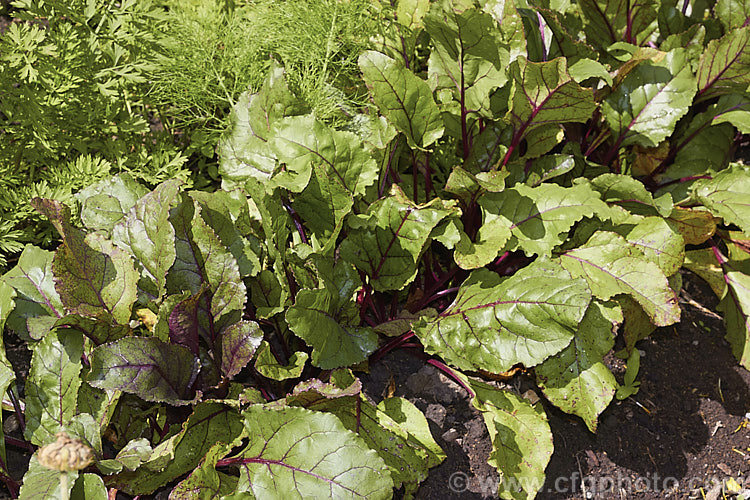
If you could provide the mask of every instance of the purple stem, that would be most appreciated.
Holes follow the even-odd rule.
[[[286,210],[287,210],[291,217],[297,230],[301,237],[303,243],[308,244],[308,240],[305,233],[300,217],[292,207],[289,201],[286,197],[282,197],[282,204]]]
[[[24,432],[26,427],[25,419],[18,400],[15,394],[13,387],[8,387],[7,392],[10,398],[14,408],[16,416],[18,420],[21,431]]]
[[[11,437],[6,435],[5,440],[6,444],[21,449],[27,450],[33,454],[35,450],[31,444],[23,440]]]
[[[537,11],[538,23],[540,34],[542,45],[542,62],[547,62],[547,55],[545,39],[544,24],[543,18],[540,12]]]
[[[399,346],[415,336],[414,332],[410,331],[391,340],[382,346],[371,355],[369,359],[369,363],[373,364],[377,362],[385,356],[385,355],[399,347]]]
[[[427,363],[435,367],[443,372],[455,381],[461,386],[469,393],[471,397],[475,397],[475,393],[457,376],[453,370],[443,363],[434,359],[428,359]]]

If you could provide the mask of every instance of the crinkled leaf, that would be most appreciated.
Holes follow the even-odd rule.
[[[549,154],[541,157],[533,162],[526,173],[526,178],[525,183],[530,186],[535,187],[550,179],[563,175],[572,170],[576,167],[576,158],[574,155],[562,154]]]
[[[118,473],[125,469],[132,471],[138,469],[141,465],[149,460],[153,452],[153,448],[146,438],[138,438],[130,441],[119,451],[114,459],[101,460],[97,461],[97,468],[103,473],[107,475]]]
[[[718,0],[714,8],[714,13],[724,26],[727,31],[745,26],[750,20],[750,3],[745,0]]]
[[[83,353],[83,337],[79,332],[62,330],[53,330],[38,343],[33,352],[30,371],[26,383],[25,413],[26,421],[25,438],[34,444],[39,446],[55,440],[54,435],[64,428],[76,414],[78,391],[80,385],[81,357]]]
[[[314,412],[302,408],[268,409],[256,404],[243,413],[249,441],[248,446],[238,455],[247,461],[240,466],[240,478],[238,491],[250,491],[258,498],[290,499],[315,497],[326,498],[364,498],[371,499],[390,498],[393,492],[393,481],[385,463],[360,437],[345,428],[337,417],[329,414]]]
[[[589,78],[595,77],[604,80],[608,85],[612,86],[613,82],[611,76],[604,65],[597,61],[590,59],[581,59],[569,67],[569,72],[571,76],[576,82],[580,83]]]
[[[654,147],[672,134],[679,119],[686,114],[691,105],[696,91],[695,80],[683,50],[677,49],[662,55],[658,62],[654,60],[643,60],[629,72],[602,103],[601,110],[619,146],[637,144],[648,147]]]
[[[592,91],[579,86],[568,73],[565,58],[558,58],[552,61],[540,63],[528,62],[525,57],[520,57],[510,65],[510,74],[513,84],[511,95],[511,107],[507,118],[514,128],[513,142],[518,143],[531,132],[540,127],[569,122],[584,122],[590,119],[595,106]]]
[[[684,267],[688,269],[696,274],[708,283],[714,293],[720,298],[724,297],[726,290],[726,283],[723,270],[717,261],[714,252],[710,247],[702,249],[690,250],[686,252]]]
[[[462,285],[454,302],[434,320],[417,322],[413,326],[414,331],[424,344],[427,352],[438,354],[450,364],[462,369],[471,370],[480,369],[496,373],[507,371],[515,364],[521,363],[528,367],[535,366],[569,345],[591,299],[591,295],[584,280],[574,279],[558,264],[545,260],[538,260],[504,281],[496,274],[486,270],[475,270]]]
[[[697,76],[698,99],[702,100],[734,92],[743,93],[750,83],[750,28],[744,27],[732,30],[723,37],[709,42],[700,59]]]
[[[231,379],[237,375],[252,359],[263,338],[263,333],[258,324],[252,321],[240,321],[227,328],[222,335],[220,341],[220,364],[223,377],[227,379]]]
[[[426,418],[417,408],[403,398],[389,398],[376,407],[371,404],[357,392],[353,396],[343,391],[335,397],[324,393],[315,398],[315,393],[326,385],[314,387],[299,385],[287,400],[289,404],[295,405],[303,402],[307,409],[332,413],[338,417],[346,428],[358,434],[370,448],[377,452],[389,468],[395,489],[404,486],[407,497],[414,493],[419,485],[427,477],[428,469],[441,463],[445,455],[431,436]],[[362,387],[357,384],[358,390]],[[307,395],[302,392],[309,391]]]
[[[548,400],[564,411],[581,417],[592,432],[596,432],[597,418],[609,404],[614,396],[617,385],[614,376],[603,362],[603,358],[614,346],[614,338],[612,334],[613,322],[602,313],[602,308],[610,307],[593,300],[580,324],[571,344],[560,353],[535,368],[536,379]]]
[[[184,199],[182,203],[172,211],[170,218],[176,233],[176,260],[167,277],[167,286],[170,293],[177,293],[188,290],[194,294],[199,292],[203,286],[209,285],[209,289],[199,307],[199,315],[200,333],[211,346],[223,329],[239,320],[246,300],[245,286],[240,276],[237,261],[231,253],[222,243],[212,228],[208,226],[200,214],[201,206],[188,199]]]
[[[39,464],[35,453],[31,458],[28,469],[25,473],[20,491],[19,500],[39,500],[56,499],[61,498],[60,483],[60,472],[49,469]],[[78,471],[65,472],[67,476],[67,483],[69,490],[72,489],[79,475]]]
[[[452,213],[452,203],[436,200],[424,205],[418,205],[408,199],[400,189],[394,185],[391,192],[391,196],[378,200],[369,207],[368,212],[369,219],[352,229],[340,246],[341,256],[367,274],[374,289],[380,291],[400,289],[412,281],[416,273],[418,260],[433,228],[445,217]]]
[[[358,59],[365,81],[370,88],[375,102],[381,112],[400,132],[404,133],[410,146],[414,148],[426,148],[442,137],[444,130],[443,121],[428,84],[398,62],[384,54],[373,51],[366,51]]]
[[[8,327],[23,337],[27,336],[34,340],[40,340],[49,330],[52,323],[65,314],[62,302],[54,284],[52,270],[52,265],[54,253],[36,247],[32,245],[26,245],[19,258],[17,265],[3,276],[2,280],[16,290],[15,307],[7,318]],[[33,320],[37,318],[43,318],[47,326],[43,328],[35,328],[39,323]]]
[[[185,474],[193,471],[212,447],[218,443],[232,443],[243,431],[242,417],[233,408],[217,403],[208,402],[198,404],[178,434],[156,447],[150,460],[134,471],[128,471],[106,478],[106,482],[109,487],[120,489],[128,494],[137,495],[151,494],[157,489]],[[160,459],[163,453],[169,460]],[[152,461],[159,461],[150,466]]]
[[[577,222],[586,217],[591,217],[599,213],[606,213],[608,208],[590,187],[582,184],[567,188],[552,184],[542,184],[535,188],[519,184],[498,194],[492,193],[486,195],[479,200],[486,221],[499,217],[510,222],[511,233],[517,239],[517,244],[511,246],[511,250],[520,247],[528,255],[549,255],[554,247],[564,242],[567,237],[567,231]]]
[[[731,94],[722,96],[716,104],[710,108],[714,110],[714,116],[711,122],[712,125],[723,123],[729,123],[735,126],[741,133],[745,134],[750,133],[750,100],[743,94]]]
[[[220,161],[219,171],[223,179],[238,183],[252,177],[264,182],[270,178],[276,167],[276,157],[268,145],[268,141],[272,136],[272,130],[274,123],[283,117],[300,114],[303,110],[303,105],[289,90],[285,80],[283,68],[274,63],[260,91],[254,94],[249,92],[241,94],[232,110],[230,117],[230,127],[218,146]]]
[[[354,133],[330,129],[312,116],[286,118],[280,122],[270,143],[280,161],[286,164],[286,173],[293,171],[301,178],[310,178],[309,182],[294,200],[293,206],[312,231],[327,239],[334,234],[344,218],[351,210],[355,198],[364,195],[366,188],[376,180],[378,173],[377,164],[365,148],[363,142]]]
[[[136,284],[138,277],[130,257],[123,250],[116,247],[100,233],[86,233],[72,226],[70,219],[70,208],[54,200],[34,198],[31,203],[39,212],[48,217],[63,238],[63,244],[56,250],[52,270],[55,277],[55,287],[64,305],[69,311],[87,316],[111,315],[119,325],[128,323],[131,313],[131,308],[136,298]]]
[[[122,394],[120,391],[114,390],[106,391],[93,387],[88,384],[81,384],[78,393],[77,409],[78,413],[83,413],[90,414],[99,430],[100,433],[104,433],[110,422]]]
[[[68,314],[55,322],[53,327],[70,327],[82,333],[96,345],[108,342],[111,342],[132,334],[132,330],[129,325],[118,325],[113,322],[111,317],[104,315],[98,318],[90,318],[75,314]]]
[[[501,498],[525,500],[535,498],[537,491],[543,486],[545,478],[544,472],[553,451],[553,441],[546,415],[541,405],[533,406],[510,391],[499,390],[484,383],[468,380],[471,388],[475,393],[471,403],[482,413],[493,446],[487,463],[497,468],[501,475],[498,494]]]
[[[743,232],[750,235],[750,167],[739,164],[734,164],[728,169],[721,171],[710,180],[702,179],[695,184],[694,191],[694,198],[704,205],[715,215],[722,217],[726,223],[735,224],[740,227]]]
[[[287,366],[281,365],[272,354],[270,346],[267,341],[262,341],[256,353],[256,360],[254,365],[258,372],[265,377],[275,380],[283,380],[300,377],[300,376],[309,357],[306,352],[296,352],[289,358]]]
[[[637,247],[629,243],[620,235],[604,231],[597,231],[585,245],[562,254],[559,261],[574,277],[585,277],[594,296],[606,301],[612,296],[622,293],[632,296],[643,308],[656,326],[665,326],[680,321],[680,311],[675,293],[669,286],[666,277],[656,264],[646,259]]]
[[[127,337],[112,343],[101,345],[93,350],[90,358],[91,370],[87,379],[92,386],[102,389],[115,389],[134,394],[148,401],[165,402],[175,405],[190,404],[191,389],[199,370],[199,360],[184,346],[167,344],[154,338],[140,337]]]
[[[695,245],[700,245],[709,239],[716,232],[716,223],[711,213],[705,210],[677,207],[676,206],[668,220],[677,230],[683,238],[686,244]]]
[[[252,305],[256,308],[256,316],[260,319],[267,319],[285,310],[289,296],[288,291],[280,282],[277,276],[271,270],[263,269],[256,278],[250,280],[251,300]]]
[[[663,217],[669,217],[673,209],[673,205],[671,197],[667,195],[655,199],[642,183],[630,176],[618,174],[603,174],[592,180],[591,185],[601,196],[605,202],[614,203],[625,208],[632,213],[644,215],[659,215]]]
[[[628,242],[636,246],[648,259],[657,264],[665,276],[671,276],[676,273],[683,264],[685,253],[685,242],[681,235],[677,232],[663,219],[659,217],[647,217],[634,226],[625,236]]]
[[[358,363],[365,360],[377,347],[377,334],[369,327],[359,327],[359,316],[356,310],[343,304],[339,306],[339,299],[327,289],[309,290],[305,289],[297,294],[295,304],[287,310],[286,319],[291,330],[313,348],[311,360],[314,365],[324,369],[331,369]]]
[[[231,495],[237,489],[238,477],[216,471],[215,467],[218,460],[231,451],[233,445],[222,443],[218,443],[211,448],[201,462],[200,466],[191,472],[189,476],[178,484],[169,494],[169,500],[191,500],[197,498],[205,499],[226,498],[225,495]]]
[[[635,2],[631,3],[626,0],[582,0],[579,4],[581,12],[586,21],[585,26],[586,40],[599,47],[606,48],[616,42],[626,40],[639,45],[645,41],[655,29],[654,22],[657,16],[655,5],[649,2]]]
[[[506,68],[509,62],[509,52],[499,42],[494,19],[488,14],[476,9],[467,9],[458,13],[458,6],[438,3],[433,3],[428,14],[424,17],[425,28],[431,39],[432,47],[428,64],[429,83],[432,89],[439,92],[444,89],[448,89],[452,92],[454,100],[459,102],[464,112],[476,113],[486,116],[491,116],[489,98],[492,91],[504,85],[507,81]]]
[[[99,475],[91,473],[84,473],[77,478],[70,494],[70,498],[75,500],[79,499],[94,500],[106,500],[109,498],[107,490],[102,479]]]
[[[104,179],[81,190],[74,196],[81,204],[81,219],[86,228],[90,230],[103,230],[110,231],[117,224],[142,196],[146,195],[148,191],[145,187],[139,184],[126,172],[108,179]]]
[[[186,347],[194,356],[199,356],[199,311],[201,307],[205,307],[204,294],[206,287],[204,286],[195,294],[181,301],[177,304],[169,315],[168,319],[170,343]]]
[[[170,209],[178,200],[178,192],[181,181],[174,179],[160,184],[151,192],[141,198],[112,229],[112,241],[121,248],[127,250],[143,267],[148,278],[144,281],[149,284],[141,286],[155,298],[161,297],[166,287],[166,276],[175,259],[175,232],[168,219]]]

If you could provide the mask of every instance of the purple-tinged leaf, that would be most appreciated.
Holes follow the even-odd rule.
[[[740,164],[734,164],[729,168],[722,171],[709,180],[703,179],[694,184],[693,197],[705,206],[713,214],[723,218],[726,224],[736,224],[745,234],[750,235],[750,168]]]
[[[501,373],[520,363],[528,367],[535,366],[569,345],[591,299],[591,293],[583,279],[571,279],[570,274],[558,264],[542,258],[503,281],[497,274],[483,269],[474,271],[461,287],[454,302],[434,320],[421,320],[413,325],[413,330],[422,341],[427,352],[439,355],[447,362],[461,369],[472,370],[480,369],[495,373]]]
[[[609,404],[614,396],[617,384],[614,376],[603,362],[603,358],[612,348],[614,344],[613,329],[622,318],[622,313],[616,305],[606,305],[593,300],[582,321],[571,344],[560,353],[535,368],[536,378],[546,397],[556,406],[564,411],[581,417],[592,432],[596,432],[598,416]],[[616,321],[612,321],[609,315],[614,315]]]
[[[357,227],[351,229],[347,238],[341,243],[341,256],[367,274],[374,289],[380,291],[401,289],[413,280],[417,270],[417,263],[432,230],[441,220],[456,211],[452,203],[436,199],[424,205],[417,205],[406,197],[401,189],[394,185],[391,192],[391,196],[378,200],[369,207],[366,219],[357,221]]]
[[[569,122],[584,122],[590,119],[595,107],[592,90],[580,87],[568,73],[565,58],[560,58],[542,63],[528,62],[525,57],[520,57],[510,65],[510,74],[513,84],[511,93],[510,110],[506,119],[514,128],[512,143],[505,158],[506,162],[523,139],[537,128]]]
[[[367,84],[371,89],[375,103],[383,114],[400,132],[404,133],[410,146],[414,148],[426,148],[442,137],[444,130],[443,121],[429,85],[397,61],[384,54],[373,51],[366,51],[359,57],[359,64]]]
[[[118,223],[135,203],[149,191],[143,186],[138,184],[127,172],[119,175],[96,182],[78,192],[75,196],[81,204],[81,219],[85,227],[90,230],[104,230],[108,232]]]
[[[192,403],[192,387],[200,368],[199,360],[185,347],[162,342],[154,338],[138,337],[127,337],[112,343],[101,345],[94,349],[90,358],[91,370],[86,380],[93,386],[102,389],[115,389],[134,394],[147,401],[164,402],[174,405],[184,405]]]
[[[637,65],[629,71],[621,81],[617,79],[613,90],[602,103],[601,110],[612,132],[615,142],[610,155],[619,147],[631,144],[638,144],[645,147],[656,147],[659,143],[672,134],[679,119],[687,113],[696,92],[695,79],[688,63],[686,52],[681,49],[676,49],[665,54],[660,53],[652,59],[645,59],[632,63]]]
[[[175,260],[175,232],[168,219],[171,207],[179,200],[178,193],[181,181],[174,179],[160,184],[151,192],[141,198],[112,229],[112,241],[135,257],[145,270],[142,287],[155,298],[160,298],[166,288],[166,275]]]
[[[721,38],[709,42],[700,60],[697,75],[698,100],[704,100],[730,93],[744,93],[750,83],[750,28],[745,27],[733,30]]]
[[[107,486],[121,490],[131,495],[149,495],[166,484],[194,470],[217,443],[233,443],[243,432],[242,418],[237,411],[228,406],[212,402],[198,404],[183,426],[179,433],[164,441],[154,448],[151,458],[134,471],[125,471],[114,476],[106,478]]]
[[[199,292],[181,301],[177,304],[169,315],[168,323],[169,329],[169,338],[171,343],[184,346],[195,356],[199,356],[199,309],[202,305],[206,310],[204,293],[206,292],[206,287],[202,287]]]
[[[637,45],[644,43],[656,29],[656,20],[657,16],[655,4],[647,0],[581,0],[579,6],[586,21],[584,27],[587,41],[601,48],[607,48],[614,43],[623,41]]]
[[[670,288],[666,277],[656,264],[652,262],[634,245],[628,242],[621,236],[611,232],[597,231],[585,245],[568,251],[560,256],[560,262],[574,277],[584,277],[587,281],[592,293],[600,299],[605,300],[622,293],[632,296],[644,309],[656,326],[666,326],[678,322],[680,318],[680,310],[675,292]]]
[[[26,245],[18,261],[17,265],[3,276],[2,280],[16,290],[15,307],[7,318],[7,326],[23,338],[27,336],[34,340],[39,340],[48,332],[54,322],[65,314],[64,308],[59,295],[55,288],[52,271],[52,265],[54,253],[36,247],[32,245]]]
[[[324,369],[333,369],[358,363],[365,360],[377,347],[377,335],[371,327],[359,327],[359,316],[350,301],[341,301],[328,289],[304,289],[297,294],[295,304],[287,310],[286,319],[291,330],[313,348],[311,361],[314,365]]]
[[[85,233],[70,223],[70,208],[56,201],[36,198],[31,201],[34,208],[49,218],[62,237],[64,243],[56,250],[52,270],[55,277],[55,287],[64,305],[70,312],[93,317],[110,314],[118,324],[127,324],[131,314],[131,308],[136,299],[136,285],[138,277],[130,257],[122,250],[116,247],[100,233]]]
[[[25,438],[33,444],[40,446],[55,440],[55,434],[63,429],[76,414],[78,391],[81,384],[80,372],[82,366],[81,357],[83,353],[83,337],[79,332],[60,330],[51,330],[34,349],[29,375],[26,381],[26,406],[25,411],[26,421]]]
[[[54,327],[69,327],[82,333],[96,345],[114,341],[132,334],[132,330],[129,325],[118,325],[113,322],[111,317],[105,316],[97,318],[90,318],[75,314],[68,314],[54,323]]]
[[[241,464],[238,492],[249,491],[257,498],[294,498],[381,499],[390,498],[393,493],[393,483],[390,472],[382,459],[356,434],[346,429],[339,419],[331,414],[315,412],[300,408],[268,409],[255,404],[243,413],[249,442],[236,459]]]
[[[220,343],[220,364],[222,373],[225,379],[231,379],[239,373],[252,359],[263,338],[263,333],[258,324],[252,321],[242,321],[232,325],[226,329],[222,335]]]
[[[176,233],[176,260],[167,277],[167,287],[170,293],[177,293],[188,290],[195,294],[204,286],[210,287],[205,296],[207,300],[202,302],[199,311],[200,332],[211,347],[226,327],[240,320],[246,297],[245,286],[240,276],[237,261],[200,214],[201,207],[185,196],[182,203],[172,210],[170,218]],[[209,302],[204,308],[204,302]]]

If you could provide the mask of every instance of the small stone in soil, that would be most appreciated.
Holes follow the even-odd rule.
[[[447,411],[445,407],[441,405],[437,404],[431,404],[427,406],[425,413],[426,418],[430,420],[435,423],[438,427],[442,428],[446,417]]]
[[[441,435],[442,439],[447,443],[453,442],[457,439],[459,435],[456,429],[452,428],[446,432]]]

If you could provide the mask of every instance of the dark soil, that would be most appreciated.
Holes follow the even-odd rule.
[[[638,394],[621,402],[615,400],[601,416],[598,432],[592,435],[579,418],[563,413],[542,399],[554,437],[555,451],[546,472],[547,480],[537,498],[548,500],[592,498],[610,499],[715,498],[732,497],[728,487],[722,484],[732,478],[740,486],[750,473],[750,425],[746,416],[750,409],[750,373],[739,366],[724,338],[722,321],[714,312],[717,299],[704,282],[690,273],[685,273],[681,296],[682,320],[680,324],[658,330],[649,338],[638,343],[642,356],[639,377],[641,384]],[[394,352],[374,366],[371,373],[362,377],[367,395],[377,402],[391,392],[411,401],[427,415],[434,437],[448,455],[443,464],[431,470],[429,477],[420,487],[417,497],[424,499],[460,498],[464,499],[497,498],[498,472],[486,463],[492,445],[480,414],[471,407],[468,396],[459,386],[420,359],[405,352]],[[531,377],[521,374],[509,383],[508,388],[521,394],[535,387]],[[611,354],[605,361],[621,383],[625,364]],[[467,479],[466,486],[456,482],[456,474]]]

